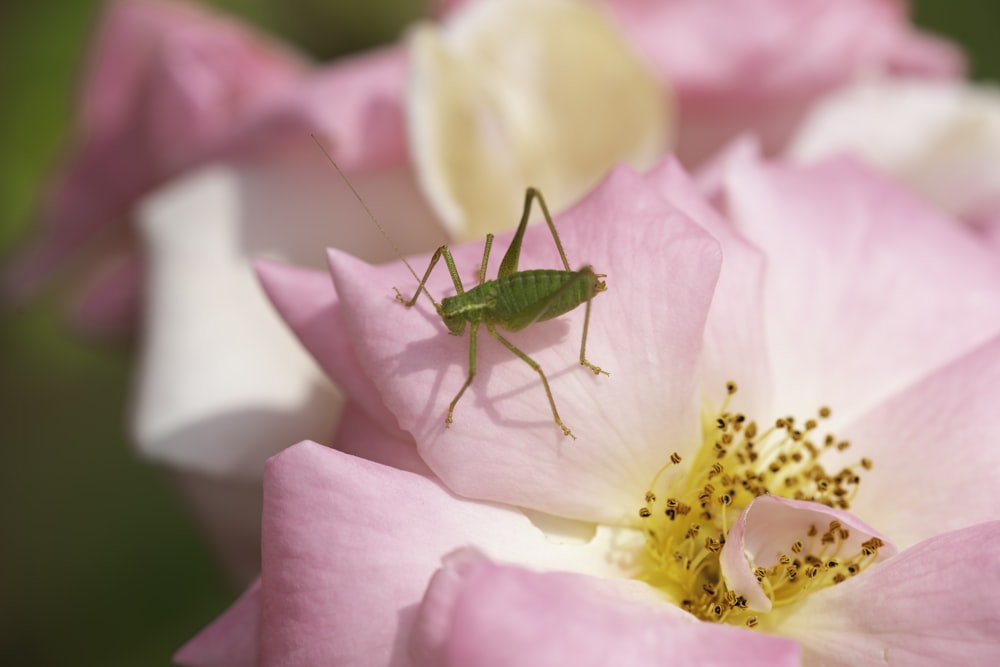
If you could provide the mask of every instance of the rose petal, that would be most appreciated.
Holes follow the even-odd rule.
[[[433,480],[366,461],[311,443],[301,443],[283,452],[269,461],[265,477],[265,506],[263,518],[262,626],[261,637],[262,665],[339,664],[408,664],[406,647],[417,604],[443,555],[469,543],[494,557],[544,567],[559,563],[562,567],[607,576],[623,576],[618,564],[607,561],[608,545],[562,545],[550,541],[518,511],[455,499]]]
[[[538,376],[522,361],[480,331],[477,354],[479,373],[457,406],[451,428],[444,428],[448,405],[466,378],[468,340],[447,338],[441,321],[423,297],[410,312],[394,301],[389,286],[413,286],[400,266],[378,270],[338,253],[330,254],[335,287],[352,315],[347,324],[360,359],[402,427],[413,434],[423,458],[447,485],[464,496],[512,503],[571,518],[617,522],[633,516],[638,497],[673,450],[687,450],[700,441],[695,369],[701,344],[702,327],[717,275],[719,257],[716,243],[635,176],[620,170],[576,208],[559,218],[557,226],[570,257],[583,257],[608,277],[608,291],[594,298],[588,340],[587,357],[612,373],[598,378],[578,363],[582,313],[576,312],[509,337],[545,370],[561,416],[580,439],[568,440],[555,424]],[[521,269],[560,266],[547,228],[531,227],[525,235]],[[479,272],[480,245],[454,248],[453,252],[459,272],[467,277]],[[440,296],[450,293],[448,274],[439,268],[428,283],[429,293]],[[503,248],[507,239],[499,239],[494,247]]]
[[[420,457],[415,444],[409,434],[395,427],[395,422],[392,418],[387,422],[379,422],[370,415],[370,411],[360,408],[356,401],[351,400],[346,404],[341,416],[333,446],[339,451],[403,470],[426,476],[434,476],[426,464]]]
[[[316,134],[329,149],[341,167],[349,172],[375,174],[382,169],[406,165],[408,152],[402,99],[409,65],[405,50],[396,46],[369,51],[339,60],[306,76],[285,95],[273,97],[267,107],[240,119],[241,123],[210,152],[219,156],[244,153],[292,143],[308,142],[308,133]],[[425,203],[417,213],[424,215]]]
[[[1000,475],[1000,449],[993,444],[1000,441],[1000,427],[992,416],[996,409],[996,388],[1000,386],[1000,337],[997,337],[882,403],[842,433],[854,444],[841,458],[867,456],[875,463],[872,470],[863,472],[862,482],[851,509],[874,520],[903,547],[940,533],[961,528],[992,519],[1000,514],[1000,500],[995,492],[995,481]]]
[[[750,609],[765,612],[771,611],[772,602],[754,575],[754,569],[758,567],[769,568],[778,563],[781,554],[789,554],[793,543],[801,541],[805,553],[821,552],[820,533],[810,538],[809,533],[819,530],[825,531],[832,521],[837,521],[849,531],[849,537],[840,542],[840,551],[847,557],[860,552],[863,543],[876,536],[884,543],[875,556],[875,562],[893,556],[897,549],[888,538],[867,525],[853,514],[814,502],[800,501],[774,496],[759,496],[746,506],[728,534],[720,556],[720,560],[723,576],[729,589],[746,598]]]
[[[996,636],[1000,621],[1000,599],[994,594],[1000,585],[1000,567],[995,555],[1000,552],[1000,522],[994,521],[933,537],[843,583],[808,596],[781,621],[780,632],[803,642],[804,664],[821,664],[831,667],[860,667],[901,663],[913,667],[935,667],[939,665],[992,666],[1000,662],[1000,642]]]
[[[705,329],[702,376],[704,394],[721,399],[725,396],[726,382],[735,381],[741,389],[729,404],[732,410],[754,415],[769,411],[771,386],[766,342],[764,336],[762,297],[764,256],[737,233],[704,198],[700,191],[675,158],[669,157],[646,175],[646,179],[671,205],[676,207],[711,234],[721,245],[723,256],[722,266]]]
[[[414,652],[419,665],[490,667],[509,665],[536,667],[563,665],[610,665],[669,664],[676,667],[731,664],[768,666],[799,665],[799,648],[791,641],[728,626],[698,622],[675,606],[657,600],[653,590],[638,582],[606,580],[563,572],[543,574],[494,564],[471,553],[452,554],[434,577],[418,613]]]
[[[229,609],[190,640],[174,654],[173,661],[186,667],[255,667],[258,663],[259,645],[258,645],[261,603],[260,597],[261,585],[259,579],[251,585]]]
[[[941,217],[885,179],[855,163],[843,159],[808,168],[762,167],[747,163],[731,171],[726,195],[731,219],[768,256],[764,313],[772,363],[776,405],[783,413],[808,419],[822,404],[833,407],[833,424],[846,422],[927,373],[992,336],[1000,327],[1000,267],[991,253],[952,221]],[[947,327],[927,326],[928,312]]]

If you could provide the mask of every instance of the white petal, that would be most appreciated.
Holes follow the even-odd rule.
[[[148,251],[148,300],[137,390],[133,410],[133,433],[142,452],[151,458],[211,474],[230,474],[252,479],[260,476],[264,459],[304,437],[330,440],[339,408],[337,393],[272,309],[257,282],[245,253],[249,235],[246,216],[256,213],[245,208],[245,176],[233,168],[213,167],[190,174],[153,194],[143,202],[138,212],[139,230]]]

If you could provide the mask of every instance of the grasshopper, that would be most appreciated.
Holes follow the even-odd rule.
[[[498,328],[508,331],[520,331],[537,322],[553,319],[574,309],[582,303],[586,304],[579,361],[596,374],[610,374],[586,359],[586,344],[589,325],[591,300],[597,294],[606,290],[605,274],[597,274],[587,265],[575,271],[571,270],[559,236],[541,192],[533,187],[527,188],[522,216],[514,236],[501,262],[496,279],[486,280],[487,267],[494,237],[493,233],[487,234],[477,285],[466,292],[448,245],[443,245],[434,252],[423,278],[419,278],[331,156],[323,150],[383,236],[419,283],[416,292],[408,300],[395,286],[396,299],[408,308],[414,306],[421,292],[429,299],[451,335],[464,336],[467,324],[469,328],[469,360],[466,380],[449,405],[445,423],[447,428],[452,422],[456,405],[473,381],[477,371],[477,339],[480,326],[484,326],[491,336],[527,364],[538,374],[546,394],[555,423],[567,437],[576,438],[560,417],[546,376],[540,365],[498,332]],[[539,269],[519,271],[518,266],[523,236],[528,224],[532,202],[537,199],[562,261],[563,269]],[[436,301],[426,288],[426,282],[443,256],[457,294]]]

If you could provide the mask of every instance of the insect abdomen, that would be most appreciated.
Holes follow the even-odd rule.
[[[525,311],[552,297],[570,281],[576,282],[552,301],[535,321],[542,321],[554,318],[572,310],[592,297],[595,292],[596,277],[591,274],[591,280],[581,280],[578,273],[558,270],[539,269],[522,271],[496,279],[496,300],[490,319],[505,329],[516,330],[522,327],[507,325]]]

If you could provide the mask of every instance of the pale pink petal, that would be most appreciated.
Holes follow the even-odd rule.
[[[1000,516],[1000,503],[994,483],[1000,476],[1000,426],[996,419],[996,388],[1000,386],[1000,336],[990,341],[879,405],[842,434],[854,444],[841,458],[868,456],[875,463],[872,470],[864,471],[858,495],[852,502],[852,510],[872,520],[904,547],[945,531],[967,527]]]
[[[931,74],[952,74],[956,67],[956,51],[930,47],[924,38],[915,35],[907,22],[903,2],[879,0],[843,0],[833,3],[820,0],[712,0],[693,3],[682,0],[612,0],[606,4],[664,82],[676,90],[681,110],[678,153],[686,165],[699,162],[740,132],[754,131],[761,137],[768,152],[780,148],[809,104],[820,94],[846,82],[868,69],[886,68]]]
[[[335,287],[352,315],[347,325],[364,369],[370,374],[402,427],[412,433],[431,469],[454,491],[471,497],[513,503],[565,517],[616,522],[634,514],[638,496],[674,450],[686,451],[700,440],[696,370],[704,320],[719,268],[718,244],[631,173],[618,169],[603,185],[555,223],[573,265],[588,263],[607,276],[608,290],[593,299],[587,351],[590,360],[611,373],[598,377],[578,363],[584,308],[556,320],[537,324],[509,338],[543,367],[562,418],[579,439],[571,441],[556,427],[538,374],[481,330],[477,353],[479,374],[456,408],[451,428],[444,428],[448,405],[465,380],[470,339],[451,337],[425,297],[410,311],[394,300],[392,285],[411,294],[417,281],[400,265],[377,270],[341,253],[330,253]],[[559,259],[546,226],[531,227],[526,234],[520,268],[559,267]],[[480,243],[454,248],[456,267],[469,286],[482,260]],[[447,272],[439,265],[427,286],[438,298],[453,292]],[[495,241],[494,254],[507,246],[509,234]],[[412,262],[423,271],[426,257]]]
[[[849,537],[839,542],[840,551],[846,558],[861,552],[862,544],[875,536],[884,543],[875,556],[876,561],[893,556],[897,550],[888,538],[866,524],[854,514],[813,502],[793,500],[775,496],[761,496],[752,501],[744,509],[728,534],[720,556],[722,572],[729,589],[747,598],[749,608],[756,611],[770,612],[773,604],[756,579],[753,570],[758,567],[769,568],[775,565],[782,554],[791,554],[793,542],[801,542],[803,553],[818,553],[822,550],[821,537],[832,521],[836,521],[849,531]],[[809,532],[817,533],[810,538]]]
[[[350,399],[345,406],[340,419],[333,446],[340,451],[399,469],[426,476],[434,476],[426,464],[420,457],[411,436],[407,433],[395,427],[395,421],[380,422],[371,416],[371,411],[361,408],[356,401]]]
[[[868,667],[897,664],[912,667],[937,667],[941,665],[961,665],[965,667],[990,667],[1000,663],[1000,598],[995,594],[1000,586],[1000,522],[993,521],[933,537],[845,582],[810,595],[783,618],[778,631],[802,642],[805,664],[820,664],[830,667]]]
[[[258,663],[261,602],[260,596],[261,588],[260,581],[256,580],[229,609],[190,640],[173,655],[174,662],[185,667],[256,667]]]
[[[541,573],[495,564],[474,554],[462,553],[451,556],[433,579],[418,614],[414,649],[417,665],[448,667],[497,667],[513,665],[532,667],[668,664],[674,667],[703,667],[707,665],[788,666],[799,665],[799,647],[792,641],[729,626],[699,622],[673,605],[657,600],[651,590],[639,582],[607,580],[562,572]]]
[[[874,79],[844,89],[826,97],[813,108],[788,149],[788,154],[797,161],[812,161],[831,154],[848,152],[883,170],[951,215],[964,220],[974,219],[978,213],[1000,207],[1000,90],[991,86],[949,81]]]
[[[771,385],[767,349],[764,333],[762,297],[764,258],[761,252],[743,239],[705,199],[701,192],[676,159],[669,157],[646,175],[646,179],[669,202],[710,233],[721,245],[723,257],[722,268],[706,324],[701,376],[704,395],[720,399],[726,395],[726,382],[735,381],[740,389],[730,404],[732,409],[756,415],[769,409]]]
[[[727,192],[729,217],[768,257],[764,305],[777,409],[803,419],[813,416],[821,405],[833,408],[833,426],[855,417],[924,375],[993,336],[1000,328],[1000,268],[994,255],[952,220],[944,218],[881,176],[847,159],[805,168],[745,165],[731,172]]]
[[[573,557],[582,547],[560,546],[550,541],[518,511],[456,499],[432,479],[387,467],[311,443],[301,443],[283,452],[269,461],[265,477],[265,505],[263,517],[263,547],[261,646],[263,666],[284,665],[358,664],[409,665],[407,646],[417,604],[444,555],[464,545],[474,545],[492,557],[547,566],[558,563],[564,567],[609,575],[613,571],[604,548]]]

